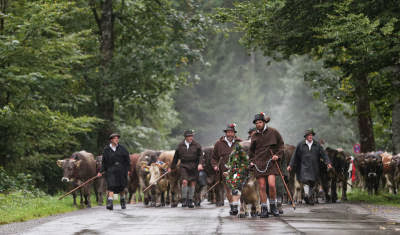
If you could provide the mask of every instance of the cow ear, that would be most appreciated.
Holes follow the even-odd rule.
[[[61,169],[64,162],[64,160],[57,160],[57,164]]]
[[[74,163],[77,168],[79,168],[82,161],[83,160],[78,160],[74,162]]]

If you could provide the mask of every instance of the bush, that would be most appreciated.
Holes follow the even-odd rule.
[[[38,190],[35,186],[34,181],[31,174],[19,173],[15,176],[12,176],[7,173],[3,167],[0,167],[0,193],[7,193],[15,191],[23,191],[27,192],[32,193],[36,195],[40,194],[40,190]]]

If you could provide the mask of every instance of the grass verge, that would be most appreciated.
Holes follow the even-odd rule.
[[[368,193],[359,189],[353,189],[351,192],[347,193],[347,197],[350,202],[359,202],[372,204],[381,205],[400,207],[400,196],[398,193],[397,195],[391,194],[384,192],[380,192],[380,194],[376,195],[368,195]]]
[[[0,194],[0,224],[5,224],[15,222],[21,222],[42,217],[68,212],[74,211],[84,207],[79,206],[77,207],[73,205],[72,196],[67,196],[61,200],[57,200],[60,195],[55,196],[51,196],[40,193],[42,194],[35,195],[30,192],[24,191],[19,191],[6,194]],[[92,206],[96,206],[96,201],[94,196],[92,193],[91,202]],[[79,205],[79,198],[77,202]]]

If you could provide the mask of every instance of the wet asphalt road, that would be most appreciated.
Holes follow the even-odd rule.
[[[219,234],[340,234],[400,234],[400,223],[395,219],[390,220],[371,214],[370,210],[359,205],[343,203],[333,204],[320,204],[312,207],[299,205],[295,212],[290,206],[284,207],[284,215],[280,217],[264,219],[247,217],[243,220],[229,215],[229,210],[228,206],[218,208],[205,202],[200,209],[179,208],[147,208],[141,204],[131,205],[125,210],[121,210],[118,204],[113,211],[107,211],[103,206],[38,220],[37,222],[17,223],[0,226],[0,234],[94,234]]]

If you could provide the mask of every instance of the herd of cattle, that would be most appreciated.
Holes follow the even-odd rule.
[[[367,190],[369,194],[377,194],[379,190],[388,190],[395,195],[400,185],[400,154],[393,156],[386,152],[372,152],[359,154],[353,157],[348,153],[340,149],[333,149],[328,147],[325,150],[332,163],[333,169],[327,170],[326,165],[321,162],[320,167],[320,177],[315,189],[322,189],[324,194],[320,195],[320,190],[315,190],[315,201],[318,202],[318,197],[322,197],[327,202],[337,202],[338,185],[341,188],[341,200],[347,200],[346,193],[348,184]],[[157,207],[168,205],[175,208],[180,200],[180,180],[179,171],[173,171],[157,181],[160,176],[167,171],[172,162],[175,151],[159,151],[147,150],[139,154],[130,154],[130,160],[131,164],[130,169],[131,173],[128,177],[128,186],[126,190],[129,194],[128,203],[143,202],[146,206]],[[97,174],[101,168],[101,156],[94,157],[91,153],[81,151],[75,153],[69,158],[57,161],[57,165],[63,169],[64,173],[61,181],[68,182],[71,188],[76,187]],[[203,198],[207,197],[209,201],[221,207],[224,203],[225,196],[223,185],[219,184],[207,193],[208,189],[220,181],[211,165],[212,146],[203,148],[204,171],[206,175],[206,180],[197,184],[195,195],[195,205],[199,207]],[[255,216],[259,211],[259,199],[257,182],[254,178],[250,170],[249,175],[241,193],[241,206],[239,216],[243,217],[247,215],[247,205],[251,205],[251,215]],[[296,180],[295,171],[287,172],[286,168],[295,150],[295,145],[284,145],[284,155],[279,164],[295,202],[302,203],[303,193],[301,184]],[[81,204],[85,203],[87,207],[91,206],[90,197],[91,189],[93,185],[97,203],[102,205],[106,189],[104,176],[95,180],[93,184],[89,184],[81,189],[80,194]],[[289,202],[290,200],[285,190],[278,190],[278,196],[281,202]],[[249,140],[240,143],[247,152],[250,145]],[[352,164],[355,165],[355,178],[351,179]],[[74,206],[76,204],[77,193],[73,193]],[[143,193],[141,192],[150,185],[150,189]],[[284,187],[277,183],[277,187]]]

